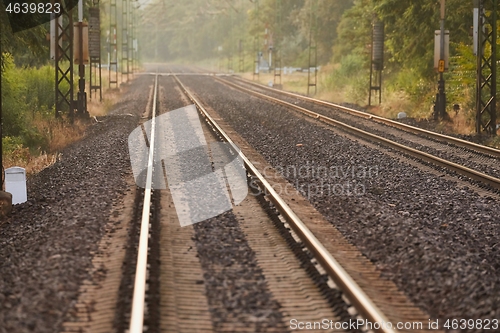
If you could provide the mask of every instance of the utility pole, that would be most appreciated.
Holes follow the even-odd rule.
[[[54,37],[51,41],[53,50],[55,69],[55,114],[56,118],[61,117],[64,111],[68,111],[70,120],[73,121],[74,115],[73,85],[74,79],[74,75],[73,66],[74,62],[73,55],[73,40],[74,36],[73,21],[73,8],[67,10],[63,10],[61,15],[57,19],[54,15],[53,23],[54,29]],[[59,3],[63,7],[63,0],[52,0],[52,3]]]
[[[78,64],[79,80],[78,82],[79,90],[77,94],[77,112],[80,117],[88,117],[87,104],[87,95],[85,91],[85,65],[86,59],[84,59],[84,34],[83,11],[83,0],[79,0],[78,5],[78,21],[77,25],[78,33]]]
[[[127,43],[128,47],[127,60],[127,69],[128,73],[132,75],[132,78],[134,73],[133,68],[133,36],[134,32],[133,31],[134,29],[133,22],[134,0],[130,0],[128,6],[128,39]]]
[[[257,81],[259,79],[260,55],[261,57],[260,53],[259,36],[258,38],[259,30],[259,22],[258,24],[259,16],[259,0],[254,0],[255,23],[255,27],[257,34],[254,38],[254,52],[255,56],[253,74],[253,79],[254,81],[257,77]]]
[[[118,44],[117,35],[118,31],[117,8],[117,0],[110,0],[110,12],[109,16],[110,22],[109,50],[110,55],[109,60],[110,58],[108,72],[109,70],[109,88],[113,85],[117,88],[119,87],[118,80]]]
[[[158,22],[156,22],[155,27],[155,57],[154,55],[155,62],[158,62],[158,31]]]
[[[122,55],[121,59],[121,63],[122,83],[124,80],[125,75],[128,83],[129,80],[129,63],[128,59],[129,53],[129,43],[128,45],[129,40],[128,19],[128,8],[129,0],[122,0],[122,31],[121,35],[122,43],[122,47],[121,51]]]
[[[2,96],[1,79],[1,75],[0,76],[0,159],[1,177],[0,192],[4,191],[3,190],[4,178],[3,157],[3,140],[2,142],[3,135],[3,131],[2,127],[3,127],[2,106]],[[0,36],[0,74],[1,74],[3,61],[1,42],[2,40]]]
[[[282,12],[281,0],[275,0],[275,28],[274,49],[275,55],[274,64],[274,81],[273,86],[280,89],[282,88],[281,83],[281,49],[282,27],[282,17],[281,10]]]
[[[227,72],[230,73],[234,72],[233,67],[233,50],[234,46],[233,33],[233,9],[231,8],[229,9],[230,13],[230,38],[228,51],[229,51],[228,55],[228,59]]]
[[[94,91],[97,96],[97,90],[99,90],[100,101],[102,101],[102,93],[101,48],[101,44],[100,15],[99,0],[93,0],[93,6],[89,8],[89,30],[88,34],[89,54],[89,66],[90,68],[89,73],[90,99],[92,99],[92,92]]]
[[[440,118],[444,118],[446,115],[446,102],[445,83],[444,79],[445,63],[445,27],[444,29],[445,21],[445,0],[441,0],[440,17],[440,46],[438,70],[439,74],[438,88],[438,92],[436,96],[435,113],[434,112],[435,119]]]
[[[137,13],[139,6],[139,5],[138,1],[133,1],[132,23],[132,73],[136,72],[138,69],[138,61],[137,57],[138,53],[138,44],[137,35],[138,31],[137,18]]]
[[[239,61],[239,65],[238,70],[241,74],[242,73],[244,72],[244,55],[243,44],[243,40],[241,39],[240,38],[238,43]]]
[[[0,202],[2,202],[2,207],[0,211],[0,215],[10,212],[12,205],[12,195],[9,193],[4,191],[4,183],[5,177],[3,165],[3,145],[2,141],[3,133],[2,129],[3,125],[2,112],[2,99],[1,95],[2,90],[1,85],[1,74],[0,76],[0,165],[1,171],[0,169],[1,174],[0,192]],[[2,62],[1,37],[0,38],[0,74],[2,69],[1,66]]]
[[[317,17],[316,12],[317,8],[317,0],[311,0],[310,17],[309,43],[308,71],[308,75],[307,96],[311,95],[310,94],[310,87],[314,87],[314,95],[317,91],[317,53],[316,26]],[[314,67],[314,81],[311,77],[311,67]]]
[[[491,135],[496,135],[497,130],[496,125],[497,113],[496,109],[497,77],[497,32],[498,4],[497,0],[474,0],[474,19],[475,23],[474,32],[474,48],[477,58],[476,107],[476,131],[479,135],[484,132]]]

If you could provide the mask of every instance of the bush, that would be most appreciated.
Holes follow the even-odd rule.
[[[350,54],[342,58],[340,65],[335,69],[333,71],[330,76],[326,81],[327,87],[330,88],[343,88],[349,85],[359,86],[359,82],[361,77],[363,78],[367,76],[366,72],[367,72],[365,56],[358,54]],[[365,91],[367,88],[365,86]]]
[[[54,84],[55,86],[54,68],[47,65],[40,68],[20,68],[15,66],[12,56],[4,53],[5,66],[1,76],[2,82],[2,93],[3,133],[5,143],[7,148],[16,150],[21,147],[19,145],[35,150],[45,150],[48,146],[49,137],[38,130],[35,122],[41,119],[50,119],[53,117],[54,101]],[[14,149],[12,145],[14,142],[16,146]]]
[[[4,136],[2,139],[2,143],[3,153],[7,154],[12,152],[23,147],[23,142],[21,138],[20,137]]]
[[[23,80],[19,69],[15,67],[13,58],[9,54],[4,54],[4,71],[1,76],[2,84],[2,100],[3,134],[5,136],[20,136],[22,131],[26,127],[24,115],[25,97]]]
[[[328,91],[336,91],[348,99],[341,102],[349,102],[362,105],[367,104],[369,88],[369,67],[367,64],[366,56],[359,54],[349,54],[341,59],[340,64],[335,65],[330,74],[326,74],[326,78],[321,82]]]
[[[364,75],[360,73],[360,74],[356,75],[347,90],[346,95],[349,101],[355,103],[359,105],[364,105],[368,103],[369,81],[369,76]]]
[[[37,112],[44,113],[49,113],[54,107],[54,91],[55,83],[54,68],[47,65],[40,68],[28,68],[23,71],[23,75],[25,79],[26,98],[26,102],[32,114]]]
[[[387,89],[392,92],[404,91],[409,98],[410,98],[412,102],[417,103],[420,101],[424,100],[429,96],[429,92],[434,90],[432,88],[434,83],[429,81],[422,78],[421,74],[416,71],[412,69],[403,69],[393,76],[394,77],[387,80]]]

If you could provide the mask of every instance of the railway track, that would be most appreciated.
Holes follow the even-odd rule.
[[[264,192],[270,196],[270,200],[291,227],[300,239],[302,243],[306,245],[337,286],[346,294],[359,313],[372,322],[393,322],[396,318],[403,319],[406,315],[391,313],[391,317],[392,321],[387,318],[383,312],[377,309],[377,307],[342,267],[317,239],[314,235],[280,196],[273,190],[273,186],[269,183],[266,180],[252,164],[248,158],[244,157],[245,162],[248,172],[254,176]],[[225,141],[232,142],[230,137],[226,134],[224,134],[222,129],[203,107],[193,94],[192,95],[176,76],[175,78],[182,87],[183,90],[198,107],[211,125]],[[408,308],[406,314],[411,313],[406,319],[418,317],[418,310],[412,308],[408,313]],[[388,288],[386,284],[385,289],[394,291],[393,286]],[[389,327],[380,331],[392,331]],[[371,284],[366,281],[362,281],[366,286]],[[405,308],[404,301],[401,301],[402,308]],[[319,230],[314,230],[316,234],[321,233]],[[384,300],[376,300],[380,303],[384,303]],[[393,297],[396,299],[402,295]]]
[[[203,125],[206,137],[235,144],[231,139],[237,134],[228,135],[215,118],[183,84],[176,76],[161,78],[155,74],[155,84],[152,88],[149,106],[153,125],[150,130],[146,129],[149,138],[148,165],[144,189],[135,192],[135,204],[136,228],[132,227],[129,242],[138,243],[130,247],[125,258],[126,266],[122,274],[129,274],[134,266],[134,284],[132,301],[118,306],[113,319],[118,332],[142,332],[146,329],[153,332],[204,332],[225,330],[243,332],[259,331],[263,326],[248,327],[248,323],[236,329],[230,320],[219,325],[214,323],[212,300],[201,302],[200,294],[210,293],[207,281],[201,283],[207,276],[206,267],[199,267],[198,258],[195,251],[186,256],[186,247],[193,248],[201,246],[194,240],[204,236],[207,231],[201,224],[193,228],[182,228],[173,208],[175,204],[169,190],[154,190],[155,140],[155,118],[167,109],[162,104],[171,89],[164,89],[158,80],[174,80],[185,96],[183,104],[195,103],[207,125]],[[383,323],[410,320],[423,322],[427,317],[401,299],[402,295],[388,295],[386,290],[386,297],[398,299],[402,310],[386,316],[363,290],[377,279],[360,257],[355,264],[358,275],[355,280],[342,266],[331,253],[331,243],[326,247],[315,236],[318,230],[311,231],[301,219],[300,215],[312,213],[302,208],[298,215],[290,205],[290,198],[284,199],[278,195],[256,166],[251,161],[256,156],[248,157],[241,151],[241,156],[254,184],[262,189],[233,209],[239,223],[246,228],[245,233],[252,250],[256,249],[256,256],[264,271],[271,292],[279,298],[283,315],[282,322],[301,319],[300,323],[328,318],[339,323],[358,320],[357,314],[373,323]],[[106,327],[100,322],[96,322],[87,306],[84,314],[80,314],[88,320],[85,325],[78,321],[64,325],[69,332],[87,327],[99,332],[99,327]],[[118,304],[122,303],[131,288],[130,275],[122,277]],[[265,328],[265,332],[282,332],[290,330],[290,325]],[[357,284],[362,274],[372,275],[362,288]],[[277,263],[276,254],[268,256],[270,243],[281,259]],[[381,332],[397,332],[393,327],[383,327],[375,330]],[[336,328],[329,331],[358,331],[350,329]],[[322,236],[331,236],[332,230],[322,231]],[[137,248],[137,260],[131,260],[135,248]],[[83,304],[92,302],[88,293]],[[98,297],[99,290],[93,290],[93,297]],[[351,254],[356,252],[345,244]],[[300,260],[290,258],[294,254]],[[348,301],[342,298],[343,294],[347,296]],[[96,316],[102,321],[105,316]],[[304,252],[304,244],[309,250]],[[380,286],[388,287],[379,281]],[[356,309],[353,315],[352,304]],[[326,272],[330,278],[325,280]],[[216,219],[214,223],[223,223]],[[302,271],[301,266],[308,268]]]
[[[194,292],[188,281],[194,277],[178,271],[190,270],[192,272],[197,263],[197,257],[191,256],[191,262],[186,262],[186,257],[180,262],[174,258],[178,256],[179,246],[171,241],[174,237],[179,241],[191,241],[190,230],[179,228],[179,221],[168,212],[162,213],[162,218],[170,223],[163,223],[163,228],[171,232],[161,231],[160,241],[162,248],[160,258],[147,259],[145,255],[148,244],[146,235],[148,231],[149,217],[145,207],[151,207],[147,198],[152,194],[145,192],[141,227],[141,239],[139,243],[139,255],[137,261],[137,271],[135,278],[134,296],[130,320],[129,332],[142,332],[143,328],[145,308],[149,308],[147,319],[148,330],[152,326],[154,331],[191,332],[192,330],[211,331],[211,320],[207,318],[208,310],[203,308],[193,309],[195,303],[199,303],[198,299],[203,293],[203,286]],[[161,276],[164,283],[160,290],[148,288],[148,297],[145,292],[147,262],[151,263],[158,259],[166,265],[171,264],[163,268]],[[164,301],[163,310],[157,309],[156,311],[164,313],[162,320],[158,319],[161,315],[155,318],[151,318],[152,306],[146,307],[146,299],[151,297],[152,290],[162,292],[161,297]],[[189,318],[191,322],[182,324],[182,315],[179,308],[187,307],[196,314],[195,318]],[[146,191],[151,187],[152,171],[150,171],[153,167],[151,154],[155,149],[150,145],[150,153],[148,173],[146,187]],[[169,207],[174,207],[171,195],[167,192],[165,196]],[[155,130],[153,124],[149,135],[154,136]],[[194,274],[200,279],[204,279],[199,271]],[[155,95],[153,105],[156,105],[157,86],[155,89]],[[175,279],[179,274],[183,277],[181,281]],[[153,209],[162,211],[158,204]],[[175,267],[176,272],[168,272]],[[175,289],[175,297],[170,296]],[[156,190],[155,195],[163,191]],[[245,331],[240,327],[237,331]],[[172,246],[173,250],[169,248],[168,244]],[[151,272],[148,277],[151,281]],[[198,279],[195,284],[200,284]],[[165,313],[171,314],[165,317]],[[153,117],[156,112],[152,111]],[[187,283],[188,289],[184,288]],[[196,245],[192,244],[190,248]]]
[[[294,206],[285,200],[274,190],[273,186],[242,151],[240,155],[244,162],[246,169],[253,181],[267,197],[259,199],[261,206],[271,203],[267,214],[277,211],[282,220],[273,224],[279,229],[281,223],[281,234],[289,233],[289,241],[295,237],[296,243],[306,247],[311,256],[302,260],[311,260],[315,265],[316,274],[321,273],[315,278],[319,280],[322,272],[327,274],[333,287],[326,288],[339,291],[347,297],[346,309],[353,305],[356,313],[372,323],[415,322],[425,322],[425,315],[413,315],[419,311],[415,309],[406,309],[397,313],[394,308],[376,305],[387,303],[382,299],[377,299],[377,292],[369,291],[370,297],[363,289],[373,284],[364,280],[359,284],[360,277],[354,278],[343,268],[344,264],[338,261],[322,243],[316,236],[317,231],[311,231],[294,210]],[[154,294],[164,292],[160,286],[153,286],[160,280],[175,278],[176,273],[156,278],[147,273],[148,265],[157,260],[161,261],[165,260],[147,258],[148,247],[158,248],[157,253],[161,259],[161,245],[148,245],[148,238],[165,243],[173,235],[154,237],[148,233],[149,217],[158,215],[153,211],[161,211],[161,200],[157,198],[155,206],[151,204],[152,196],[151,190],[152,172],[154,157],[154,139],[152,139],[150,149],[142,215],[140,239],[135,277],[134,295],[131,308],[129,332],[143,332],[145,322],[147,327],[162,327],[161,321],[163,309],[155,309],[160,303]],[[493,187],[498,189],[499,180],[495,178],[464,167],[387,139],[377,137],[373,134],[357,129],[325,116],[287,102],[280,101],[275,98],[269,96],[265,98],[298,110],[312,117],[346,129],[370,140],[374,140],[413,155],[428,162],[452,169],[469,177],[487,183]],[[182,93],[186,102],[194,104],[218,139],[228,143],[236,148],[235,143],[218,123],[219,119],[208,111],[199,100],[181,81],[174,72],[159,76],[174,80]],[[155,75],[155,85],[153,96],[152,127],[150,137],[155,138],[154,119],[158,90],[157,84],[159,75]],[[345,313],[336,320],[352,321],[357,317]],[[397,330],[392,327],[379,327],[378,332],[396,332]],[[204,318],[205,322],[199,323],[200,327],[207,328],[210,324],[210,318]],[[170,250],[168,263],[175,263],[174,255]],[[217,79],[231,86],[241,90],[242,88],[224,80]],[[175,232],[182,235],[182,230],[177,227]],[[252,94],[264,97],[261,93],[253,92]],[[182,73],[178,75],[195,75],[192,73]],[[157,268],[157,274],[161,275],[161,269]],[[174,206],[173,201],[169,201],[169,206]],[[175,307],[170,306],[170,310],[175,312]],[[203,312],[203,306],[196,311]],[[146,287],[148,283],[152,284],[151,288]],[[201,277],[201,270],[196,274]],[[150,282],[146,282],[148,274]],[[148,297],[146,289],[150,289]],[[174,218],[174,224],[179,222]],[[287,228],[293,230],[290,234]],[[171,327],[171,322],[165,327]],[[154,303],[147,304],[148,300]],[[200,288],[198,292],[204,292]],[[186,295],[192,295],[188,291]],[[153,213],[147,209],[152,209]]]
[[[142,206],[142,210],[136,269],[135,274],[134,291],[132,301],[132,306],[129,329],[130,333],[139,332],[143,331],[145,307],[145,302],[148,256],[149,239],[150,235],[149,227],[150,223],[153,179],[153,168],[156,133],[156,112],[158,89],[158,77],[156,74],[155,78],[151,116],[151,131],[149,134],[149,149],[147,163],[147,171],[144,192],[144,200]]]
[[[325,318],[337,324],[356,320],[363,311],[349,290],[327,266],[329,253],[389,322],[421,323],[423,329],[428,328],[428,314],[441,324],[455,318],[496,318],[499,290],[496,269],[498,265],[498,198],[490,192],[468,187],[467,180],[458,182],[442,171],[365,141],[298,113],[219,82],[209,77],[180,72],[178,76],[168,73],[139,76],[133,83],[133,88],[111,112],[90,128],[92,134],[66,153],[63,159],[42,173],[35,197],[26,205],[17,207],[11,220],[2,226],[3,270],[0,318],[7,332],[35,329],[46,332],[126,333],[131,328],[151,332],[289,332],[301,329],[298,324],[321,322]],[[148,204],[144,190],[137,187],[131,174],[127,137],[142,122],[151,122],[152,109],[160,117],[185,106],[195,112],[192,99],[198,101],[206,113],[242,152],[264,179],[247,166],[250,195],[232,209],[200,223],[182,227],[174,191],[169,188],[151,188]],[[287,173],[289,166],[308,172],[340,167],[359,167],[379,167],[375,176],[363,178],[350,174],[344,179],[318,174]],[[158,153],[152,145],[144,149],[146,161],[182,176],[190,172],[189,164],[175,164],[176,157],[161,163],[148,153]],[[206,148],[225,139],[202,111],[198,116]],[[367,188],[361,196],[319,190],[343,184],[344,180],[357,181]],[[132,299],[135,276],[144,278],[135,290],[145,290],[135,297],[142,309],[139,328],[132,324]],[[184,136],[182,128],[168,128],[158,119],[160,126],[156,132]],[[146,252],[147,261],[137,259],[140,238],[147,240]],[[162,142],[144,126],[141,137],[147,142]],[[319,241],[327,252],[327,257],[322,259],[323,252],[312,247],[309,232]],[[208,149],[211,160],[210,173],[218,168],[212,150]],[[293,213],[310,231],[294,224]],[[146,273],[137,271],[136,261],[146,265]],[[439,142],[425,138],[437,151]],[[51,287],[42,293],[35,288],[41,285]],[[334,325],[333,329],[316,331],[347,331]],[[146,236],[140,232],[140,225],[146,225]],[[159,180],[153,169],[152,184]],[[312,196],[302,190],[310,185]],[[465,147],[463,156],[472,153]],[[272,189],[280,195],[273,197]]]
[[[406,132],[420,135],[424,135],[430,138],[460,147],[465,148],[473,152],[480,153],[496,157],[500,157],[500,150],[454,137],[427,130],[396,121],[357,110],[337,104],[286,91],[280,90],[250,81],[242,79],[238,77],[231,76],[244,85],[252,86],[260,91],[264,91],[277,95],[286,96],[318,105],[336,109],[346,113],[354,115],[361,118],[366,119],[391,126],[402,130]]]
[[[284,91],[278,90],[240,79],[236,82],[216,77],[218,81],[232,87],[253,95],[285,106],[308,116],[339,128],[371,142],[376,142],[397,150],[405,154],[477,181],[489,188],[498,191],[500,187],[500,170],[499,163],[500,151],[496,149],[422,129],[327,102]]]
[[[182,77],[171,73],[156,75],[150,91],[151,97],[147,107],[151,130],[146,129],[150,143],[147,158],[148,164],[144,189],[136,191],[135,208],[137,220],[133,222],[128,241],[131,245],[125,257],[117,308],[113,318],[118,332],[217,332],[221,331],[240,332],[278,332],[293,331],[292,323],[321,322],[325,317],[340,325],[363,319],[372,323],[391,323],[391,326],[375,326],[373,330],[379,332],[415,331],[406,327],[399,330],[392,326],[396,323],[415,325],[424,332],[427,328],[428,317],[412,304],[392,282],[380,278],[380,272],[298,193],[282,196],[275,191],[276,185],[286,186],[287,182],[284,178],[267,179],[262,170],[269,170],[269,164],[222,119],[182,82]],[[228,213],[192,226],[181,227],[171,190],[154,190],[156,159],[155,142],[159,139],[155,132],[165,133],[166,128],[155,129],[155,117],[175,108],[183,107],[194,103],[202,119],[204,136],[210,142],[222,141],[241,148],[240,154],[249,176],[252,194]],[[265,278],[265,287],[256,298],[277,300],[261,303],[251,311],[267,313],[261,318],[255,314],[248,319],[248,307],[228,305],[223,292],[229,292],[231,286],[241,284],[239,276],[250,259],[246,258],[238,264],[238,257],[223,265],[213,261],[228,254],[216,250],[220,242],[237,244],[231,251],[245,256],[254,252],[256,263],[264,270],[254,272],[256,282]],[[350,326],[332,326],[330,331],[361,331]],[[229,306],[231,313],[242,311],[235,319],[223,315]],[[69,332],[82,328],[79,322],[67,326]],[[99,324],[88,324],[97,333]],[[87,296],[81,306],[93,302]],[[90,318],[91,314],[86,312],[81,315]],[[133,289],[131,282],[132,276],[135,280]],[[248,295],[242,299],[254,299]],[[274,304],[280,303],[280,311]],[[179,100],[168,104],[170,99]],[[186,170],[178,169],[179,174]]]
[[[208,77],[180,72],[178,76],[168,73],[138,76],[129,91],[110,113],[90,128],[91,135],[66,152],[64,158],[40,174],[39,182],[31,191],[35,196],[29,203],[15,208],[15,214],[2,228],[3,263],[2,267],[1,320],[5,331],[17,331],[121,333],[131,329],[134,277],[146,277],[136,290],[145,290],[136,297],[142,309],[139,332],[289,332],[299,330],[298,323],[316,323],[327,317],[335,323],[350,322],[363,313],[345,285],[338,281],[320,256],[324,252],[312,247],[307,231],[293,224],[293,213],[300,220],[366,295],[389,322],[422,323],[426,329],[430,313],[440,323],[457,318],[491,319],[498,317],[497,307],[500,288],[498,282],[498,197],[469,185],[467,180],[458,181],[442,171],[344,132],[264,99],[255,97]],[[265,178],[260,180],[248,165],[250,195],[232,209],[206,221],[182,227],[173,190],[152,188],[145,203],[145,190],[137,187],[131,174],[127,137],[142,122],[151,122],[152,109],[158,116],[194,104],[187,94],[195,99]],[[379,167],[375,176],[362,178],[349,174],[346,178],[286,172],[288,167],[311,171],[359,167]],[[367,191],[357,197],[319,190],[354,180],[365,186]],[[222,141],[224,136],[199,113],[206,146]],[[146,272],[137,273],[137,256],[140,238],[147,240]],[[179,176],[189,172],[188,164],[184,164],[174,170]],[[464,156],[477,153],[450,145],[455,151],[464,150]],[[306,196],[301,190],[310,185],[312,196]],[[141,236],[139,228],[142,224],[150,230]],[[437,150],[439,142],[425,138]],[[182,130],[172,129],[175,135],[182,135]],[[274,199],[271,188],[281,195]],[[282,201],[294,212],[290,215]],[[277,191],[291,187],[292,192]],[[147,126],[142,136],[147,140]],[[169,132],[160,126],[159,133]],[[140,220],[149,216],[149,223]]]
[[[490,210],[495,208],[495,195],[482,189],[483,183],[474,182],[477,186],[470,187],[470,181],[452,173],[394,151],[386,151],[377,144],[360,140],[356,136],[340,134],[330,126],[296,113],[285,107],[227,86],[208,77],[179,76],[211,110],[215,109],[269,161],[297,188],[307,187],[303,195],[350,239],[384,270],[389,271],[402,290],[408,293],[417,304],[424,304],[429,313],[437,313],[446,299],[455,299],[454,304],[467,295],[466,291],[458,297],[450,297],[434,286],[442,284],[441,276],[446,277],[447,281],[454,281],[454,277],[448,276],[448,267],[456,266],[450,261],[463,261],[463,252],[484,252],[477,242],[486,235],[484,227],[491,233],[493,227]],[[366,180],[366,184],[374,189],[359,197],[346,197],[328,192],[328,179],[304,174],[290,173],[288,167],[310,165],[313,171],[343,165],[359,165],[364,163],[375,163],[383,168],[378,180]],[[449,303],[440,318],[453,318],[458,316],[456,309],[460,307]],[[424,277],[419,270],[425,271],[431,266],[443,273]],[[475,242],[471,242],[459,235],[474,234]],[[306,192],[310,183],[314,189],[324,189],[324,192]],[[447,254],[441,266],[443,243]],[[424,285],[434,292],[438,297],[429,295]],[[367,246],[366,237],[373,239],[373,244]],[[475,275],[475,268],[471,267],[468,275]],[[459,313],[465,318],[469,311]],[[306,221],[313,218],[305,215]],[[481,308],[475,303],[467,306],[474,306]],[[464,263],[459,266],[470,266]]]
[[[240,153],[246,168],[265,193],[268,193],[270,199],[278,210],[301,240],[315,256],[316,259],[325,269],[333,280],[347,296],[361,314],[366,318],[373,322],[389,322],[388,318],[383,314],[373,302],[349,275],[338,262],[326,249],[305,224],[301,220],[287,203],[283,200],[259,171],[243,153]],[[222,138],[225,141],[236,147],[231,139],[209,114],[195,96],[191,94],[175,75],[175,79],[189,98],[196,105],[207,121]],[[396,332],[391,329],[384,329],[379,332]]]

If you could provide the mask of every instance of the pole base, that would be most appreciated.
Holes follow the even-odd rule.
[[[11,214],[12,208],[12,194],[8,192],[0,191],[0,220],[6,217]]]

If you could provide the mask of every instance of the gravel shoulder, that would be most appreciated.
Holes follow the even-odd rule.
[[[113,204],[122,198],[127,188],[126,178],[131,175],[128,155],[127,136],[137,124],[147,102],[150,77],[139,77],[133,81],[109,115],[98,119],[97,123],[90,126],[84,138],[63,150],[60,160],[28,180],[28,202],[15,206],[11,217],[0,224],[0,333],[23,332],[58,332],[68,311],[77,299],[80,283],[88,278],[93,256],[105,232]]]

